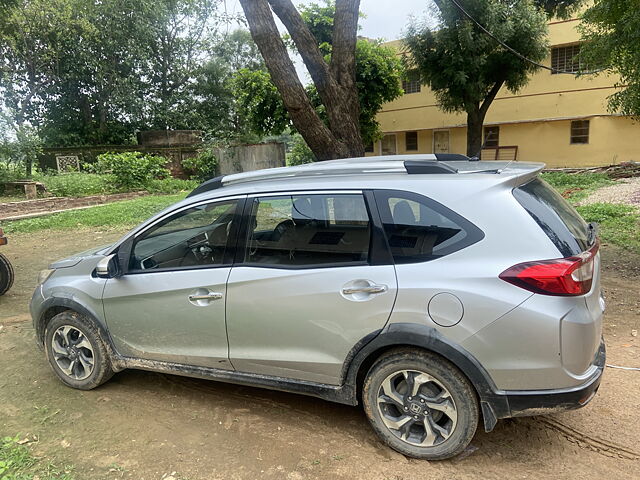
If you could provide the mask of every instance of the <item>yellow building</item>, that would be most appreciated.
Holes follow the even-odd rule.
[[[484,137],[488,139],[482,154],[483,159],[510,159],[545,162],[549,167],[587,166],[604,165],[632,160],[640,162],[640,123],[628,117],[609,113],[607,109],[607,97],[614,93],[617,78],[605,74],[577,78],[573,75],[557,74],[540,69],[523,89],[514,94],[503,88],[490,107],[486,117]],[[385,135],[383,139],[367,149],[369,155],[413,153],[466,153],[466,113],[446,113],[439,109],[433,92],[415,78],[402,82],[406,94],[392,102],[385,104],[377,118]],[[543,63],[560,70],[576,71],[578,65],[574,58],[579,49],[578,19],[550,21],[549,25],[550,55]],[[388,43],[399,50],[403,49],[400,40]]]

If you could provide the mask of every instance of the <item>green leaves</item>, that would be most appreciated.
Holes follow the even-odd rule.
[[[111,174],[115,177],[117,186],[126,190],[132,190],[136,188],[144,188],[148,180],[153,179],[160,179],[168,177],[170,173],[166,167],[167,159],[156,156],[144,154],[140,152],[123,152],[121,153],[107,153],[97,156],[97,162],[94,167],[96,173],[107,174]]]
[[[638,117],[640,113],[640,13],[637,0],[599,0],[583,14],[583,22],[580,28],[583,40],[586,42],[582,47],[580,54],[586,64],[593,68],[602,67],[620,76],[616,85],[620,89],[609,98],[609,107],[610,111]]]

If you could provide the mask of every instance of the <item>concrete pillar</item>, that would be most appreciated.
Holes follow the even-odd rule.
[[[27,199],[29,200],[36,199],[37,197],[37,188],[35,183],[29,183],[24,185],[25,194]]]

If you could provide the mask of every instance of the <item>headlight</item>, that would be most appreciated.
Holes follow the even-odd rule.
[[[38,285],[39,285],[45,282],[55,270],[50,269],[46,269],[39,272],[38,279]]]

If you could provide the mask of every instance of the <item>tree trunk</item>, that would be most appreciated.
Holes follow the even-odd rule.
[[[356,21],[343,12],[340,20],[336,12],[334,37],[338,39],[337,61],[331,68],[326,63],[313,36],[290,0],[240,0],[253,38],[263,57],[272,79],[279,92],[296,128],[301,134],[318,160],[324,160],[364,155],[359,123],[359,107],[355,77],[355,44],[357,29],[357,8],[360,0],[338,0],[335,11],[356,8]],[[312,78],[327,112],[329,127],[325,125],[314,109],[300,81],[275,24],[271,8],[288,30]]]
[[[475,109],[467,109],[467,148],[466,155],[470,157],[476,157],[480,158],[482,146],[483,146],[483,129],[484,115],[481,114],[480,109],[476,107]]]
[[[472,101],[468,102],[465,109],[467,113],[467,156],[481,158],[481,150],[484,145],[483,132],[483,127],[486,114],[491,104],[505,81],[501,80],[495,83],[489,91],[480,105]]]

